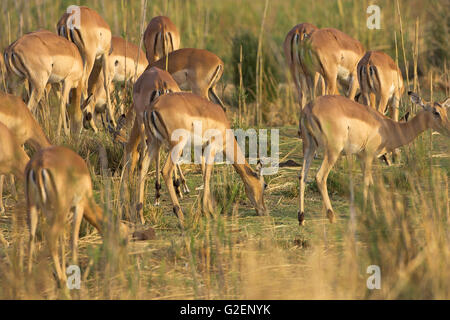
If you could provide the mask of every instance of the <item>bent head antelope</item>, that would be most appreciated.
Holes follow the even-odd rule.
[[[64,231],[65,222],[71,212],[73,214],[72,237],[72,257],[73,263],[77,263],[78,240],[80,225],[83,217],[101,233],[103,233],[104,216],[103,211],[96,203],[93,194],[91,177],[86,164],[80,156],[71,150],[64,147],[55,146],[42,150],[33,156],[25,169],[27,209],[28,221],[30,236],[28,270],[31,272],[34,247],[39,211],[46,216],[46,227],[45,231],[50,252],[53,259],[59,280],[66,280],[65,266],[61,266],[58,254],[58,242]],[[121,236],[127,236],[128,228],[124,225],[120,225]],[[65,245],[62,241],[59,245]]]
[[[48,139],[42,129],[34,118],[24,102],[18,97],[6,93],[0,92],[0,122],[7,127],[21,149],[25,143],[29,145],[37,151],[43,148],[49,147],[51,145]],[[0,174],[0,195],[1,197],[3,184],[4,176]],[[4,210],[1,200],[0,201],[0,212]],[[21,162],[19,161],[16,163],[21,167]],[[19,176],[19,178],[23,175],[23,169]],[[11,189],[15,190],[14,182]],[[8,139],[6,136],[2,139]]]
[[[363,197],[367,199],[369,185],[373,183],[371,172],[374,158],[394,150],[413,141],[418,135],[428,129],[432,129],[450,137],[450,123],[448,119],[447,111],[450,104],[450,98],[441,103],[426,103],[415,93],[409,92],[411,100],[423,108],[411,121],[400,123],[385,116],[368,106],[361,105],[350,99],[340,96],[323,96],[310,103],[305,107],[300,123],[304,146],[304,155],[303,166],[300,176],[300,190],[298,219],[302,226],[304,222],[304,197],[305,183],[310,165],[317,149],[323,149],[324,153],[322,164],[316,176],[317,184],[325,205],[330,222],[335,222],[335,215],[327,192],[327,178],[331,170],[341,153],[349,155],[355,154],[359,157],[364,177]]]
[[[331,95],[338,94],[337,85],[338,81],[345,85],[348,89],[346,94],[350,99],[354,98],[358,88],[357,75],[357,64],[363,56],[365,52],[364,48],[360,42],[346,34],[336,29],[330,28],[318,29],[310,35],[312,36],[304,41],[305,53],[302,62],[305,69],[305,73],[307,73],[308,85],[313,88],[313,78],[316,72],[320,73],[324,78],[326,86],[326,94]]]
[[[160,96],[144,113],[144,124],[149,143],[148,150],[148,160],[142,164],[143,169],[147,170],[150,163],[155,157],[162,145],[168,148],[169,155],[162,170],[162,174],[170,195],[173,205],[173,210],[179,219],[181,225],[183,225],[184,216],[179,203],[172,181],[172,174],[185,145],[189,140],[194,142],[194,148],[204,148],[205,165],[203,175],[204,187],[202,208],[205,213],[213,213],[214,211],[209,182],[212,172],[216,153],[223,152],[228,160],[232,162],[235,169],[243,181],[247,195],[259,215],[266,215],[267,211],[264,201],[264,191],[265,185],[263,177],[259,171],[255,172],[247,162],[235,138],[225,113],[220,106],[192,93],[173,93]],[[174,132],[181,129],[189,136],[178,139],[172,140]],[[201,133],[194,131],[194,122],[201,123]],[[222,139],[206,134],[212,130],[220,134]],[[201,139],[190,139],[195,135],[201,134]],[[227,147],[227,141],[233,145]]]
[[[225,106],[215,92],[215,87],[222,75],[224,70],[224,63],[218,56],[206,50],[189,48],[184,48],[171,52],[168,56],[168,67],[167,71],[170,73],[181,89],[189,89],[194,93],[220,105],[225,111]],[[149,67],[157,67],[166,71],[166,59],[164,58],[150,64]]]
[[[112,81],[110,85],[110,91],[114,91],[114,84],[119,84],[127,82],[133,83],[144,71],[148,64],[144,52],[135,45],[120,37],[112,36],[112,52],[109,58],[109,64],[110,78]],[[105,112],[107,105],[106,93],[102,84],[104,80],[103,76],[100,72],[98,79],[91,78],[89,82],[89,91],[93,91],[93,97],[91,103],[85,107],[85,121],[88,121],[92,129],[96,132],[98,131],[94,119],[96,114]],[[123,109],[119,112],[123,115]],[[94,79],[98,82],[93,83]]]
[[[386,113],[389,104],[391,118],[398,122],[398,108],[400,99],[404,91],[403,78],[400,70],[390,56],[380,51],[368,51],[358,63],[357,70],[359,84],[364,104],[369,105],[382,113]]]
[[[300,107],[303,108],[306,104],[307,98],[306,96],[309,92],[304,70],[304,66],[302,64],[304,54],[303,41],[311,37],[312,33],[319,29],[315,25],[308,23],[302,23],[293,27],[287,34],[283,45],[285,58],[293,79],[297,90]]]
[[[15,136],[4,124],[0,122],[0,215],[5,212],[3,201],[3,185],[4,175],[12,174],[21,180],[23,180],[23,175],[25,167],[29,159],[28,156],[23,149],[21,145]]]
[[[146,55],[149,64],[166,56],[171,52],[179,49],[180,45],[180,35],[174,23],[166,16],[157,16],[150,21],[144,33],[144,45],[146,49]]]
[[[5,52],[5,57],[6,65],[10,74],[14,74],[22,79],[27,79],[30,87],[30,96],[28,104],[29,109],[33,111],[42,98],[47,84],[60,84],[62,89],[60,105],[60,113],[57,131],[59,137],[61,125],[62,123],[66,135],[69,135],[68,127],[66,121],[66,106],[69,102],[69,93],[72,88],[76,88],[76,96],[73,100],[73,105],[78,102],[78,106],[73,106],[69,109],[70,113],[70,118],[73,123],[74,131],[81,128],[81,113],[79,105],[81,93],[86,89],[83,87],[84,77],[83,69],[84,67],[82,58],[76,46],[66,39],[46,30],[41,30],[29,33],[23,36],[13,43]]]
[[[101,72],[93,73],[94,65],[97,62],[104,79],[103,84],[106,93],[107,108],[111,123],[115,128],[116,124],[112,111],[112,107],[110,97],[110,85],[111,79],[109,71],[109,56],[112,50],[112,35],[110,27],[102,17],[95,11],[87,7],[82,6],[70,13],[65,13],[60,19],[57,24],[58,34],[66,38],[76,44],[85,64],[85,74],[87,74],[84,85],[88,88],[88,80],[93,83],[97,83],[97,78]],[[91,95],[95,90],[91,88],[88,94]],[[74,17],[76,13],[80,17]]]

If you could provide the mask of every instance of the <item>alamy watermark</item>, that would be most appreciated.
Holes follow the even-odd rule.
[[[376,29],[381,29],[381,10],[379,6],[377,5],[371,5],[367,7],[366,13],[371,15],[367,18],[366,26],[367,24],[367,28],[371,30]]]
[[[379,266],[377,265],[369,265],[366,270],[367,274],[372,274],[368,278],[366,282],[367,288],[370,290],[379,289],[377,290],[381,289],[381,270]]]
[[[270,129],[270,156],[269,153],[269,130],[265,129],[249,129],[245,130],[241,129],[228,129],[224,131],[217,129],[210,129],[203,131],[203,126],[202,121],[194,121],[192,130],[180,129],[174,130],[171,136],[171,141],[177,142],[176,146],[172,149],[171,154],[172,161],[175,163],[185,164],[189,163],[201,164],[203,158],[206,164],[225,162],[227,164],[245,164],[245,160],[246,142],[248,138],[248,162],[256,165],[259,159],[264,166],[261,171],[261,175],[272,175],[278,173],[279,163],[279,129]],[[191,153],[192,146],[194,151],[193,163]],[[239,147],[235,149],[235,139]]]
[[[81,286],[81,271],[79,266],[75,265],[71,265],[66,269],[67,281],[67,288],[70,290],[80,290]]]

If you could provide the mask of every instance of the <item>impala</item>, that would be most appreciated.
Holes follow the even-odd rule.
[[[304,157],[300,180],[299,207],[298,218],[300,225],[304,225],[304,196],[305,184],[309,168],[315,152],[319,148],[323,149],[324,153],[322,164],[316,176],[317,184],[325,205],[330,222],[335,222],[335,215],[327,191],[327,178],[333,166],[342,152],[348,155],[356,154],[360,159],[364,180],[363,197],[367,199],[369,185],[373,183],[371,172],[373,159],[394,150],[413,141],[418,135],[428,129],[432,129],[450,137],[450,123],[447,117],[447,109],[450,105],[450,97],[444,103],[424,103],[420,97],[414,93],[409,92],[412,101],[424,109],[408,122],[400,123],[386,117],[370,107],[362,105],[342,96],[321,96],[305,107],[300,123],[304,146]]]
[[[112,52],[109,58],[109,67],[111,83],[110,86],[110,92],[114,89],[113,83],[133,83],[144,71],[148,64],[144,52],[135,45],[122,38],[113,36],[112,39]],[[85,118],[89,120],[89,124],[96,133],[98,131],[94,119],[98,113],[103,113],[107,105],[106,93],[102,84],[104,80],[103,76],[101,73],[97,79],[97,83],[92,83],[94,79],[90,79],[89,84],[89,90],[94,90],[93,95],[92,102],[86,107]],[[119,113],[123,114],[122,108]]]
[[[146,150],[147,146],[146,137],[144,130],[143,114],[146,109],[150,107],[153,102],[161,95],[173,92],[179,92],[180,90],[177,84],[167,72],[155,67],[146,70],[136,82],[133,89],[133,108],[136,114],[133,127],[128,141],[126,145],[125,150],[123,169],[129,168],[129,175],[133,172],[136,165],[138,153],[137,150],[140,142],[143,153],[142,162],[146,161],[147,154]],[[145,223],[141,203],[143,203],[144,188],[147,171],[141,168],[139,185],[142,189],[139,194],[143,197],[139,199],[137,211],[142,223]],[[160,193],[161,186],[160,181],[160,155],[158,151],[156,158],[156,179],[155,183],[156,195],[155,205],[159,205]],[[189,189],[187,186],[186,181],[179,165],[177,165],[181,180],[174,176],[174,184],[178,195],[182,196],[181,190],[178,188],[183,185],[183,192],[189,193]]]
[[[23,101],[18,97],[0,92],[0,123],[6,126],[15,138],[15,140],[21,149],[25,143],[33,147],[36,151],[50,146],[51,144],[42,130]],[[0,175],[0,212],[4,211],[4,209],[1,198],[4,177]],[[20,177],[23,173],[23,169],[19,176]],[[12,190],[15,190],[14,185]]]
[[[363,56],[365,51],[361,43],[344,33],[336,29],[330,28],[326,28],[317,30],[311,34],[310,38],[304,40],[304,50],[302,62],[307,76],[308,87],[314,87],[312,75],[316,75],[316,72],[320,73],[324,79],[326,86],[326,94],[330,95],[339,94],[337,87],[337,80],[348,87],[347,95],[350,99],[354,98],[358,88],[357,75],[357,64]],[[312,92],[316,92],[314,88]]]
[[[398,121],[398,110],[399,102],[404,90],[403,78],[400,70],[390,56],[380,51],[368,51],[359,62],[357,68],[358,79],[361,92],[365,104],[370,106],[385,114],[389,104],[391,118]]]
[[[57,26],[58,34],[73,42],[77,46],[85,64],[83,69],[86,75],[84,85],[88,89],[88,79],[92,83],[98,83],[96,79],[101,73],[104,79],[103,84],[106,93],[107,109],[110,120],[115,128],[116,124],[113,115],[110,94],[110,85],[111,80],[109,70],[109,56],[112,50],[112,34],[109,26],[101,16],[95,11],[87,7],[82,6],[70,13],[65,13],[58,22]],[[95,86],[88,91],[89,95],[96,91]],[[99,63],[99,68],[94,73],[94,64]]]
[[[41,30],[24,35],[12,44],[5,51],[5,60],[8,72],[28,81],[30,88],[30,96],[28,104],[29,109],[33,111],[42,98],[47,84],[61,84],[62,92],[60,102],[60,113],[57,130],[57,135],[60,135],[61,123],[67,136],[69,135],[68,126],[66,120],[66,106],[69,102],[69,93],[72,88],[76,88],[76,97],[73,103],[79,102],[81,94],[84,90],[83,84],[84,80],[83,67],[83,60],[75,45],[67,40],[47,30]],[[76,127],[81,122],[81,112],[78,105],[70,107],[71,119]]]
[[[176,192],[172,183],[172,174],[185,145],[189,140],[193,140],[195,148],[204,148],[205,165],[203,172],[204,186],[202,208],[205,213],[213,213],[213,204],[209,183],[214,163],[215,153],[224,152],[228,160],[232,162],[235,169],[243,181],[247,195],[258,214],[265,215],[267,211],[264,202],[264,179],[260,172],[255,172],[247,162],[232,132],[224,110],[218,105],[211,102],[200,96],[190,93],[170,93],[162,96],[144,111],[144,124],[149,143],[148,150],[148,156],[142,164],[143,170],[147,170],[150,164],[154,159],[163,144],[169,151],[169,155],[162,169],[162,174],[173,205],[173,210],[183,226],[184,216],[177,198]],[[183,137],[176,141],[172,141],[174,132],[181,129],[190,135]],[[201,137],[197,140],[193,134],[201,134],[194,131],[194,122],[200,122],[202,128]],[[204,134],[213,129],[222,135],[222,139],[218,139],[215,135],[210,137]],[[226,144],[228,140],[232,145],[227,148]],[[141,194],[140,199],[144,199]]]
[[[72,235],[72,260],[76,265],[78,256],[78,241],[80,225],[83,217],[102,234],[104,221],[103,211],[96,203],[93,196],[91,177],[86,164],[80,156],[71,150],[63,147],[54,146],[40,151],[30,160],[25,169],[25,179],[27,206],[27,211],[30,237],[29,242],[29,250],[28,271],[31,272],[39,212],[43,212],[46,218],[46,227],[45,232],[48,244],[58,277],[61,281],[66,279],[65,266],[61,266],[58,251],[58,242],[64,231],[65,222],[71,212],[73,214]],[[122,236],[128,235],[128,228],[122,223],[119,230]],[[59,245],[64,246],[62,240]]]
[[[214,54],[206,50],[188,48],[184,48],[171,52],[168,56],[168,66],[167,71],[170,73],[181,89],[185,89],[190,88],[192,92],[218,104],[225,110],[225,106],[215,92],[215,86],[222,76],[224,69],[224,64],[222,60]],[[166,59],[164,58],[150,64],[149,67],[157,67],[166,71]]]
[[[0,215],[5,212],[2,196],[3,192],[3,185],[4,175],[11,174],[23,181],[23,173],[26,165],[29,159],[18,140],[14,135],[4,124],[0,122]]]
[[[305,106],[308,101],[306,95],[310,93],[308,89],[313,89],[308,87],[307,81],[302,63],[303,56],[304,54],[303,41],[311,37],[312,33],[319,29],[317,27],[309,23],[302,23],[293,27],[288,33],[285,39],[283,47],[284,47],[285,58],[295,84],[298,94],[299,103],[301,109]],[[315,79],[316,83],[320,74],[316,72]],[[324,84],[322,84],[322,90],[324,90]],[[310,99],[312,99],[311,95]]]
[[[179,49],[180,45],[180,35],[174,23],[166,16],[157,16],[150,21],[144,33],[144,42],[148,63],[154,62],[166,56],[171,52]]]

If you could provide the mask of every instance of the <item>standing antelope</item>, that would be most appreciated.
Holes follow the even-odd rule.
[[[77,263],[79,229],[83,217],[102,234],[104,220],[103,211],[96,203],[93,196],[91,177],[86,164],[80,156],[71,150],[63,147],[54,146],[43,150],[34,155],[25,168],[27,211],[30,236],[29,247],[28,271],[31,272],[34,247],[39,212],[42,211],[46,217],[47,230],[45,230],[51,255],[53,259],[59,280],[66,280],[65,266],[61,266],[58,254],[58,242],[64,231],[65,222],[71,212],[73,213],[72,238],[72,257],[73,263]],[[120,224],[121,235],[124,236],[128,233],[128,229],[124,224]],[[61,246],[65,244],[60,241]]]
[[[169,155],[161,171],[173,205],[173,210],[182,225],[184,218],[172,181],[172,174],[186,143],[190,140],[194,143],[194,148],[204,148],[205,165],[203,172],[204,186],[202,208],[205,213],[213,213],[213,203],[209,183],[214,163],[215,153],[224,152],[228,160],[232,162],[235,169],[243,181],[247,195],[258,214],[263,215],[268,214],[264,202],[264,179],[260,172],[255,172],[246,161],[244,156],[234,136],[224,110],[218,105],[211,102],[200,96],[190,93],[170,93],[162,96],[144,111],[144,121],[146,133],[150,144],[148,148],[148,156],[142,164],[143,169],[147,170],[149,165],[153,161],[162,145],[168,148]],[[188,135],[172,141],[173,133],[179,130],[184,130]],[[201,133],[194,130],[194,123],[201,124]],[[208,136],[211,130],[220,133],[222,140],[216,135]],[[225,145],[227,141],[231,142],[232,146]]]
[[[310,23],[302,23],[293,27],[288,33],[285,39],[283,47],[284,47],[285,58],[295,84],[298,94],[299,103],[302,110],[307,102],[307,94],[309,94],[308,86],[304,70],[304,66],[302,64],[302,60],[304,55],[303,40],[310,38],[313,32],[319,29]],[[320,74],[316,73],[316,78],[318,78]],[[322,84],[322,90],[324,90],[324,84]]]
[[[69,135],[68,126],[66,120],[66,106],[69,102],[69,93],[72,88],[76,88],[76,96],[73,100],[79,102],[81,94],[84,90],[83,84],[84,80],[83,67],[83,60],[75,45],[66,39],[46,30],[41,30],[29,33],[23,36],[13,43],[5,52],[5,60],[8,72],[28,81],[31,93],[28,104],[29,109],[33,111],[42,98],[47,84],[61,84],[62,91],[60,105],[60,113],[57,130],[57,135],[60,135],[61,124],[62,124],[66,135]],[[71,114],[71,119],[77,130],[81,120],[81,111],[79,106],[73,105],[69,110]]]
[[[120,37],[112,36],[112,52],[109,58],[109,67],[111,83],[110,86],[110,91],[113,91],[114,87],[114,83],[134,82],[136,78],[142,74],[148,65],[144,52],[135,45]],[[96,114],[104,112],[107,105],[106,93],[102,84],[104,80],[103,76],[101,73],[97,79],[89,79],[89,90],[94,90],[92,102],[87,106],[85,116],[93,130],[96,132],[98,131],[94,119]],[[123,110],[120,110],[121,114],[123,114]],[[96,80],[97,83],[92,83]],[[137,75],[136,72],[136,66],[137,68]]]
[[[368,51],[359,62],[357,68],[358,79],[361,92],[365,104],[370,106],[385,114],[389,104],[391,118],[398,122],[398,109],[400,98],[404,90],[403,78],[400,70],[390,56],[380,51]]]
[[[367,199],[369,185],[373,183],[371,171],[374,158],[407,144],[414,140],[419,134],[430,128],[450,137],[450,123],[447,117],[447,109],[450,105],[450,98],[441,104],[436,102],[432,104],[422,102],[421,98],[414,93],[409,92],[412,101],[424,108],[414,118],[407,122],[400,123],[386,117],[370,107],[362,105],[342,96],[322,96],[306,106],[300,123],[304,146],[304,156],[303,165],[300,177],[300,189],[298,218],[300,225],[304,225],[304,196],[305,184],[309,168],[317,148],[324,149],[324,156],[322,164],[316,176],[317,184],[325,205],[330,222],[335,222],[335,215],[327,191],[327,178],[333,166],[342,152],[348,155],[356,154],[360,158],[364,179],[363,197]]]
[[[58,34],[66,38],[76,44],[85,64],[84,72],[86,75],[84,84],[88,89],[88,79],[97,84],[96,78],[102,73],[104,81],[103,82],[104,89],[106,93],[107,109],[110,120],[115,128],[116,124],[113,114],[110,96],[110,85],[111,80],[109,70],[109,56],[112,50],[112,34],[109,26],[103,18],[95,11],[87,7],[82,6],[69,13],[65,13],[60,19],[57,24]],[[97,72],[93,73],[94,63],[99,63],[100,67]],[[96,91],[95,88],[90,88],[89,95]]]
[[[34,118],[29,110],[22,100],[18,97],[0,92],[0,123],[6,126],[13,135],[20,148],[26,143],[30,145],[37,151],[43,148],[49,147],[51,145],[49,141],[41,128]],[[4,211],[3,204],[1,198],[4,178],[2,174],[0,177],[0,212]],[[19,177],[23,174],[23,169],[22,171]],[[14,185],[12,190],[15,190]]]
[[[152,63],[166,56],[171,52],[179,49],[180,45],[180,35],[174,23],[166,16],[157,16],[150,21],[144,33],[144,42],[148,63]]]
[[[224,64],[222,60],[214,54],[206,50],[189,48],[184,48],[171,52],[168,56],[168,67],[167,71],[170,73],[181,89],[185,89],[189,88],[194,93],[218,104],[225,110],[225,106],[215,92],[214,88],[222,76],[224,69]],[[166,71],[166,59],[164,58],[150,64],[149,67],[157,67]]]
[[[29,159],[18,140],[15,136],[4,124],[0,122],[0,215],[4,213],[5,209],[3,203],[2,194],[3,196],[3,185],[4,175],[11,174],[23,181],[23,174],[27,163]]]
[[[330,28],[326,28],[317,30],[311,34],[311,37],[304,40],[304,52],[302,55],[302,60],[307,76],[307,83],[310,88],[314,88],[312,92],[315,92],[313,77],[317,72],[323,76],[326,86],[326,94],[330,95],[339,94],[337,87],[337,80],[348,87],[347,95],[350,99],[354,98],[358,88],[357,75],[357,64],[363,56],[365,52],[364,48],[361,43],[344,33],[336,29]]]

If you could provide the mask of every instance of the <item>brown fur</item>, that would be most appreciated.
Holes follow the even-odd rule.
[[[157,16],[150,21],[144,33],[144,47],[145,45],[148,63],[154,62],[164,57],[171,52],[179,49],[180,45],[180,35],[175,25],[168,17],[162,16]]]

